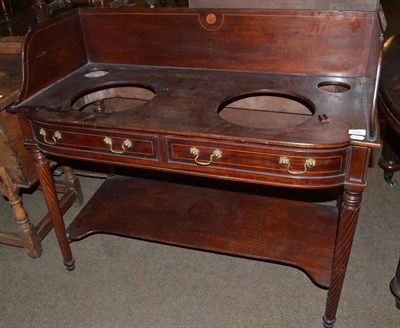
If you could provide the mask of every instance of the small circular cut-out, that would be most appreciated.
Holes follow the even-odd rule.
[[[215,24],[217,20],[217,18],[215,14],[210,13],[210,14],[207,15],[206,18],[207,23],[211,25]]]
[[[231,98],[219,107],[218,113],[220,117],[226,121],[235,125],[252,128],[269,129],[282,129],[300,124],[312,117],[315,111],[311,103],[300,97],[290,95],[265,92],[267,93],[254,93]]]
[[[210,13],[204,14],[199,14],[198,19],[199,17],[199,22],[202,27],[203,28],[208,31],[215,31],[222,27],[224,23],[224,17],[225,16],[220,13],[216,12],[215,13],[211,12]]]
[[[83,75],[87,78],[96,78],[104,76],[108,74],[109,74],[109,72],[105,70],[94,70],[90,71]]]
[[[325,92],[332,93],[343,93],[348,91],[352,88],[348,84],[340,82],[322,82],[318,84],[318,89]]]
[[[78,95],[71,104],[73,109],[85,112],[106,113],[113,113],[132,109],[143,105],[149,101],[156,95],[154,91],[148,87],[137,85],[114,85],[87,91],[83,94]]]

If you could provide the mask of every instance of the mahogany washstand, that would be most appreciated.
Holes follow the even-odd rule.
[[[381,44],[381,31],[376,1],[368,1],[367,10],[306,10],[285,8],[277,10],[215,9],[78,9],[34,27],[27,36],[24,46],[24,80],[18,102],[13,111],[18,112],[26,144],[33,154],[67,269],[75,268],[70,242],[101,232],[286,264],[302,269],[316,285],[329,290],[323,326],[333,327],[359,212],[372,147],[380,147],[376,125],[375,99]],[[129,174],[110,177],[66,230],[45,156],[126,167]],[[321,190],[338,190],[337,207],[290,196]]]

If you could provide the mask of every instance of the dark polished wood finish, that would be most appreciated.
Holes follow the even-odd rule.
[[[59,205],[56,191],[49,166],[45,156],[37,149],[32,149],[32,155],[35,163],[45,199],[53,225],[60,247],[64,260],[65,265],[68,270],[72,270],[74,267],[74,262],[70,248],[65,233],[65,228],[62,216],[63,214]]]
[[[27,35],[24,48],[24,81],[15,111],[19,112],[26,144],[34,155],[65,262],[70,270],[74,266],[69,242],[99,232],[119,235],[291,265],[305,271],[316,284],[329,290],[323,326],[333,327],[364,190],[371,148],[379,146],[374,105],[381,43],[379,17],[376,11],[194,9],[80,9],[40,24]],[[45,155],[127,167],[129,173],[107,180],[66,231],[55,196]],[[339,207],[330,207],[311,200],[294,200],[289,195],[265,194],[276,187],[289,189],[291,195],[319,190],[336,190]],[[141,169],[160,177],[136,177]],[[174,173],[176,181],[166,181],[162,177]],[[259,187],[265,188],[263,192],[254,192]],[[197,182],[208,180],[206,185]]]
[[[18,232],[0,230],[0,243],[24,248],[28,255],[35,258],[40,256],[42,252],[41,241],[52,228],[52,221],[48,213],[34,226],[31,222],[28,214],[23,206],[20,197],[20,191],[37,187],[38,178],[30,152],[24,146],[24,142],[17,115],[7,112],[6,108],[16,100],[21,82],[21,51],[22,37],[1,37],[0,42],[0,167],[0,193],[8,200],[18,227]],[[63,167],[65,180],[57,183],[57,191],[63,194],[59,201],[60,210],[64,213],[74,202],[82,204],[82,194],[79,182],[69,167]],[[4,219],[3,212],[1,219]]]
[[[316,284],[328,289],[330,283],[331,263],[335,243],[331,236],[335,234],[337,226],[337,208],[329,206],[320,206],[289,200],[282,201],[262,195],[243,192],[236,185],[236,190],[220,190],[206,180],[184,182],[180,183],[139,178],[129,178],[117,176],[106,181],[68,229],[68,237],[72,240],[79,240],[93,233],[104,232],[198,249],[206,250],[264,260],[273,260],[302,268]],[[270,213],[276,213],[282,206],[286,210],[275,217]],[[135,213],[132,217],[127,218],[125,213]],[[114,216],[116,221],[109,221],[109,216]],[[295,252],[300,246],[302,253]],[[309,218],[310,211],[314,213],[313,217]],[[276,235],[276,229],[282,232]],[[131,202],[133,194],[135,201]],[[110,207],[110,200],[114,205]],[[226,187],[231,185],[221,184]]]
[[[379,160],[379,164],[384,170],[384,178],[392,186],[396,185],[396,182],[393,178],[394,173],[400,169],[400,93],[399,95],[400,85],[399,77],[400,71],[400,35],[394,35],[385,42],[383,53],[383,60],[379,91],[378,103],[380,112],[385,121],[385,132],[382,155]]]
[[[383,146],[382,155],[379,160],[379,164],[384,170],[384,179],[392,186],[396,186],[397,182],[393,178],[394,173],[400,170],[400,78],[400,35],[394,35],[386,41],[384,45],[382,71],[378,99],[379,109],[385,122],[385,134],[383,138]],[[396,299],[396,305],[400,310],[400,260],[398,266],[395,276],[390,284],[390,288]]]

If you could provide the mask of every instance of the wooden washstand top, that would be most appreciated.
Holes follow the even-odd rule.
[[[82,126],[113,127],[130,130],[184,134],[190,134],[267,144],[309,148],[346,146],[351,143],[377,146],[376,116],[373,104],[379,59],[380,39],[379,19],[376,12],[280,10],[183,9],[79,9],[39,25],[30,31],[24,44],[24,80],[19,98],[14,110],[28,110],[31,119]],[[133,89],[134,98],[141,101],[138,105],[118,111],[98,113],[81,110],[91,100],[104,100],[113,96],[130,97],[129,88]],[[272,108],[248,107],[222,115],[222,109],[239,99],[257,104],[264,96],[267,104],[276,99],[283,102],[283,107],[292,102],[298,103],[302,110],[295,108],[289,114]],[[365,130],[365,137],[353,141],[348,133],[350,129]],[[255,112],[262,115],[242,124],[241,119]]]

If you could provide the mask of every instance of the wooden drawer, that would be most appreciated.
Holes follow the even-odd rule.
[[[88,152],[92,153],[110,155],[114,157],[135,158],[159,161],[159,153],[158,138],[154,136],[144,134],[119,132],[101,129],[96,130],[92,128],[86,131],[85,129],[72,127],[64,127],[33,122],[33,130],[37,141],[41,148],[45,149],[57,154],[63,153],[62,149],[71,150],[75,152],[74,157],[79,157],[79,154],[85,154]]]
[[[255,147],[246,147],[239,144],[205,142],[196,140],[171,138],[173,139],[167,139],[167,145],[168,161],[171,163],[178,163],[188,165],[210,167],[210,168],[225,169],[255,173],[261,173],[290,176],[299,176],[322,177],[336,176],[344,174],[344,161],[346,150],[344,149],[327,150],[319,151],[282,149],[259,146]]]

